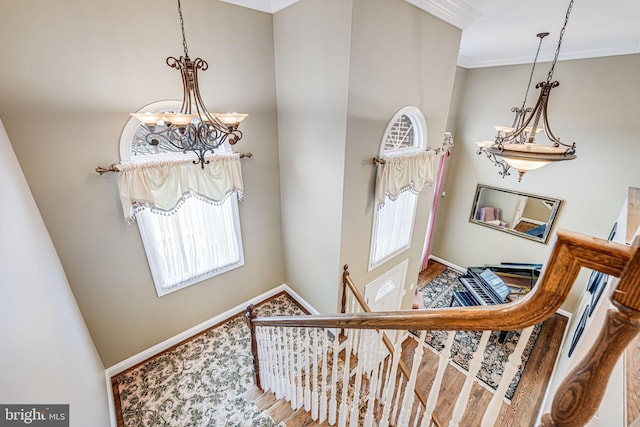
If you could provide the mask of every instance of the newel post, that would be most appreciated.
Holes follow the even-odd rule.
[[[640,331],[640,237],[637,237],[633,245],[635,251],[620,277],[620,281],[611,297],[614,308],[608,311],[606,321],[588,354],[565,379],[557,390],[552,403],[551,413],[545,414],[542,418],[542,427],[573,427],[582,426],[592,419],[599,407],[607,387],[608,381],[617,361],[628,345]]]
[[[256,316],[255,315],[255,308],[253,304],[252,304],[247,307],[247,311],[245,315],[246,320],[250,330],[251,342],[251,349],[253,361],[254,378],[256,386],[259,388],[261,388],[259,365],[258,350],[256,333],[254,323],[253,325],[253,320]]]
[[[349,276],[348,265],[349,264],[345,264],[343,268],[343,272],[342,277],[343,278],[342,283],[341,309],[341,313],[344,314],[346,313],[346,309],[347,287],[347,281]],[[344,329],[340,329],[340,337],[344,339]]]

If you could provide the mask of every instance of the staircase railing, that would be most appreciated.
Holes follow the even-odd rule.
[[[343,269],[343,284],[341,304],[341,313],[373,312],[372,311],[365,299],[351,279],[347,264]],[[419,401],[418,410],[427,408],[427,399],[422,390],[414,386],[414,392]],[[381,330],[380,335],[382,342],[389,354],[393,354],[394,350],[394,345],[385,332]],[[404,381],[410,382],[411,372],[405,363],[401,359],[398,362],[398,368],[404,377]],[[433,423],[437,426],[442,426],[441,422],[436,415],[432,413],[431,416]],[[341,335],[345,337],[353,330],[346,329],[342,331]]]
[[[601,345],[569,376],[556,395],[551,413],[544,417],[544,426],[578,426],[592,418],[604,391],[602,376],[608,377],[617,358],[640,328],[640,238],[632,247],[565,231],[559,231],[550,257],[535,288],[525,297],[515,302],[502,305],[387,312],[369,312],[329,315],[283,316],[263,318],[248,316],[252,332],[257,383],[290,401],[294,409],[303,406],[312,413],[312,419],[341,425],[372,425],[374,418],[383,426],[390,424],[429,426],[443,377],[448,362],[455,331],[484,331],[480,343],[469,364],[469,373],[455,404],[450,425],[457,425],[463,416],[475,377],[483,358],[483,351],[491,331],[523,330],[520,342],[525,342],[533,326],[550,318],[565,300],[581,268],[585,267],[622,279],[612,299],[618,310],[611,313],[598,341]],[[426,405],[415,404],[415,382],[427,330],[449,331]],[[403,376],[396,378],[401,354],[401,339],[396,341],[388,358],[381,329],[421,331],[406,387],[402,388]],[[482,425],[493,425],[499,411],[501,397],[499,393],[508,385],[515,363],[511,357],[497,391],[483,417]],[[353,329],[342,343],[330,336],[327,329]]]

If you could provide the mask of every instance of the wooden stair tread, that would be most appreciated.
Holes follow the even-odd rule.
[[[261,389],[254,385],[246,391],[243,395],[246,400],[250,402],[254,401],[265,394]]]
[[[254,402],[258,408],[258,409],[262,411],[266,409],[271,407],[274,403],[278,401],[274,393],[269,392],[257,398]]]
[[[280,399],[273,404],[267,411],[271,417],[276,423],[285,422],[296,412],[291,407],[290,403],[282,399]]]

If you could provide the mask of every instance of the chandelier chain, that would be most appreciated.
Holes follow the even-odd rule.
[[[538,35],[539,39],[539,43],[533,63],[528,82],[523,101],[521,109],[525,108],[528,95],[531,85],[532,79],[534,74],[535,68],[537,62],[543,39],[549,33],[541,33],[539,34]]]
[[[188,49],[186,39],[184,25],[184,21],[181,6],[181,1],[177,0],[178,5],[178,9],[181,27],[183,46],[185,57],[188,57]]]
[[[567,25],[571,11],[573,6],[574,0],[571,0],[568,7],[565,17],[564,24],[560,32],[558,43],[555,53],[553,61],[547,77],[547,83],[551,82],[555,66],[557,62],[563,38]]]

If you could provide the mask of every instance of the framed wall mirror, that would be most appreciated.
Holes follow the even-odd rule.
[[[526,193],[478,184],[469,221],[473,223],[488,227],[542,243],[546,243],[561,203],[560,199]]]

